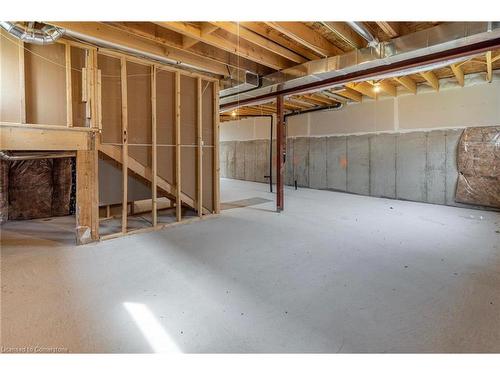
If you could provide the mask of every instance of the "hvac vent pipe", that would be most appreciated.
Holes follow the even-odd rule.
[[[368,42],[368,46],[372,47],[376,47],[379,43],[379,40],[367,29],[365,25],[361,22],[347,21],[349,22],[346,22],[355,32]]]
[[[25,42],[35,44],[42,45],[51,44],[63,36],[66,30],[53,26],[49,25],[45,25],[40,29],[36,29],[32,27],[27,28],[17,25],[13,22],[4,21],[0,21],[0,27],[7,31],[8,33]]]

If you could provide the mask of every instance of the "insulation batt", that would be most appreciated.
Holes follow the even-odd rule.
[[[457,202],[500,208],[500,126],[495,126],[491,127],[484,127],[468,128],[464,130],[458,146],[458,156],[457,160],[459,173],[456,195]]]
[[[11,161],[8,173],[8,216],[9,220],[16,220],[42,218],[68,215],[70,210],[70,203],[72,182],[71,167],[71,158],[63,158],[59,159],[46,159]]]

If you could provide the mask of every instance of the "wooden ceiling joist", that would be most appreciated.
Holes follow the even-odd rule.
[[[314,53],[308,49],[294,42],[294,41],[284,37],[276,30],[267,26],[260,22],[240,22],[240,25],[268,39],[273,41],[286,48],[302,56],[308,60],[317,60],[320,56]]]
[[[409,77],[407,76],[402,76],[400,77],[396,77],[393,79],[406,88],[406,89],[415,94],[417,93],[417,86],[415,81]]]
[[[349,99],[356,102],[361,102],[362,100],[362,94],[356,91],[349,88],[346,88],[346,89],[335,91],[333,92],[336,94]]]
[[[381,28],[384,33],[391,38],[399,37],[400,33],[400,28],[397,22],[396,22],[376,21],[377,25]]]
[[[463,71],[461,67],[455,64],[451,64],[450,67],[454,75],[457,80],[458,84],[463,87],[464,85],[464,75]]]
[[[381,89],[379,90],[389,95],[394,97],[397,96],[397,91],[396,86],[395,86],[387,81],[381,81],[373,84],[376,85]]]
[[[209,33],[203,32],[201,28],[199,28],[194,25],[184,22],[154,22],[158,25],[176,32],[188,37],[213,46],[250,60],[277,70],[281,70],[291,65],[289,61],[282,57],[260,47],[250,45],[245,41],[241,41],[235,42],[216,34],[215,32]]]
[[[230,22],[212,22],[213,25],[241,38],[271,52],[281,56],[298,64],[308,61],[304,57],[256,33],[242,26],[238,23]]]
[[[226,70],[223,76],[230,76],[237,81],[241,81],[240,77],[244,77],[247,70],[258,74],[257,70],[260,65],[252,61],[240,58],[220,49],[205,45],[191,38],[179,34],[151,23],[137,22],[113,22],[106,24],[132,35],[133,36],[139,36],[144,39],[174,48],[188,54],[193,57],[224,64],[226,65]],[[188,43],[190,49],[186,50],[186,43]]]
[[[426,71],[428,72],[421,72],[420,74],[425,80],[434,90],[439,91],[439,80],[435,74],[431,71]]]
[[[131,33],[127,33],[115,27],[105,24],[93,22],[50,22],[50,24],[64,28],[100,39],[103,39],[113,43],[122,45],[148,53],[153,54],[194,66],[211,73],[223,76],[228,76],[228,71],[227,66],[223,63],[201,57],[187,51],[182,50],[182,46],[156,41],[153,36],[150,40],[143,35],[134,35]]]
[[[358,83],[347,83],[346,86],[347,87],[360,93],[371,98],[376,99],[377,97],[376,93],[372,85],[366,82],[360,82]]]
[[[298,22],[265,22],[268,26],[273,28],[298,43],[299,43],[317,53],[323,57],[338,55],[344,53],[341,49],[332,43],[327,39],[302,23]]]
[[[363,38],[344,22],[323,22],[321,23],[338,37],[348,44],[354,49],[366,47],[367,43]]]

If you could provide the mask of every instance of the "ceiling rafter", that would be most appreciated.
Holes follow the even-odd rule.
[[[458,84],[462,87],[464,86],[464,73],[461,67],[460,67],[455,64],[451,64],[450,67],[454,75],[457,80]]]
[[[417,93],[417,85],[415,81],[411,78],[407,76],[403,76],[399,77],[394,77],[395,82],[396,81],[403,86],[409,91],[415,94]]]
[[[277,55],[257,46],[249,46],[247,42],[241,41],[237,43],[215,34],[214,32],[210,33],[204,33],[201,28],[185,22],[154,22],[158,25],[199,41],[216,47],[258,63],[272,68],[276,70],[281,70],[291,65],[290,62],[281,56]]]
[[[269,39],[298,54],[309,60],[317,60],[320,56],[314,53],[308,49],[284,37],[276,30],[267,26],[260,22],[240,22],[240,25],[268,39]]]
[[[397,96],[397,90],[396,86],[395,86],[389,82],[384,80],[385,81],[373,82],[372,85],[374,88],[378,86],[380,90],[389,95],[394,97]]]
[[[231,22],[210,22],[214,25],[252,43],[269,51],[276,54],[281,56],[289,60],[299,64],[303,63],[307,61],[304,57],[250,30],[242,26],[237,23]]]
[[[361,102],[362,100],[362,94],[356,91],[349,88],[344,88],[346,89],[332,91],[333,93],[349,99],[356,102]]]
[[[391,38],[393,38],[397,37],[401,34],[399,25],[397,22],[377,21],[377,25],[381,28],[384,33]]]
[[[351,27],[344,22],[329,22],[326,21],[321,24],[326,27],[330,31],[332,32],[338,37],[355,49],[366,47],[367,44],[365,40],[358,35]]]
[[[223,76],[228,76],[228,69],[225,63],[216,61],[193,53],[182,49],[182,46],[162,40],[161,41],[150,35],[147,37],[143,34],[139,35],[138,33],[126,32],[114,26],[102,23],[92,22],[48,22],[51,24],[60,27],[68,29],[100,39],[104,39],[117,44],[121,44],[141,51],[157,55],[194,66],[211,73]]]
[[[372,85],[366,82],[360,82],[358,83],[347,83],[346,86],[347,87],[353,90],[357,91],[363,95],[367,96],[374,99],[377,99],[377,96]]]
[[[324,57],[327,57],[342,54],[342,50],[320,34],[300,22],[266,22],[266,24],[285,35],[291,39],[299,43]]]
[[[439,91],[440,83],[439,85],[439,80],[435,73],[431,71],[426,71],[428,72],[421,72],[420,74],[425,80],[435,91]]]

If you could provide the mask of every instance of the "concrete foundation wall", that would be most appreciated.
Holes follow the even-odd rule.
[[[462,206],[454,201],[458,172],[456,166],[456,150],[462,129],[450,129],[448,130],[420,131],[405,133],[318,137],[293,137],[287,139],[287,156],[285,169],[287,185],[294,185],[296,180],[298,187],[343,191],[357,194],[447,205]],[[221,177],[232,178],[260,182],[268,182],[269,166],[269,140],[251,140],[249,141],[229,141],[221,142]]]

